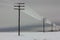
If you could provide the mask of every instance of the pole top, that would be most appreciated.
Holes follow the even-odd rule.
[[[15,3],[18,4],[26,4],[24,3]]]

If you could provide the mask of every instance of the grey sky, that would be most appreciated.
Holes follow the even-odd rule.
[[[15,3],[17,3],[17,2],[25,2],[25,7],[27,5],[30,6],[32,9],[37,12],[37,14],[38,14],[47,18],[47,19],[51,20],[52,22],[57,22],[57,23],[60,22],[60,18],[59,17],[60,17],[60,1],[59,0],[0,0],[0,27],[6,27],[7,26],[8,27],[8,26],[17,26],[17,18],[18,16],[17,16],[18,15],[16,10],[14,10],[14,5],[17,5]],[[24,16],[23,15],[25,15],[25,14],[21,13],[24,14],[22,15],[22,19],[21,20],[22,20],[22,24],[28,24],[28,21],[31,24],[32,21],[34,25],[34,23],[39,24],[40,21],[36,20],[31,17],[27,15],[25,17],[28,16],[26,19],[25,18],[23,18]],[[27,21],[27,19],[31,19]],[[24,21],[24,20],[26,20]],[[23,19],[24,19],[24,20]],[[26,23],[25,23],[26,22]]]

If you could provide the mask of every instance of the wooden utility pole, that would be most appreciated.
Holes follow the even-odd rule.
[[[51,32],[53,32],[53,22],[51,25]]]
[[[25,9],[23,8],[24,6],[25,5],[21,6],[21,5],[25,3],[17,3],[18,5],[13,6],[16,7],[15,9],[18,10],[18,36],[20,36],[20,11]],[[17,8],[17,7],[18,7],[19,8]]]
[[[45,32],[45,18],[43,18],[43,32]]]

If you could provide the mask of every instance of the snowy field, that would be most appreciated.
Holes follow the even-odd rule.
[[[0,32],[0,40],[20,40],[20,37],[18,37],[16,32]]]
[[[60,40],[60,32],[21,32],[21,35],[19,36],[18,37],[17,32],[0,32],[0,40]]]

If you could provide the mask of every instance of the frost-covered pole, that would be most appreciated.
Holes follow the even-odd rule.
[[[55,26],[55,32],[56,30],[56,24],[53,24],[54,28]]]
[[[53,33],[53,23],[51,23],[51,30]]]
[[[24,10],[25,9],[20,7],[24,7],[24,5],[22,6],[20,5],[25,3],[23,3],[16,3],[19,4],[13,7],[19,7],[14,9],[18,10],[18,36],[20,36],[20,10]]]
[[[43,18],[43,32],[45,32],[45,18]]]

